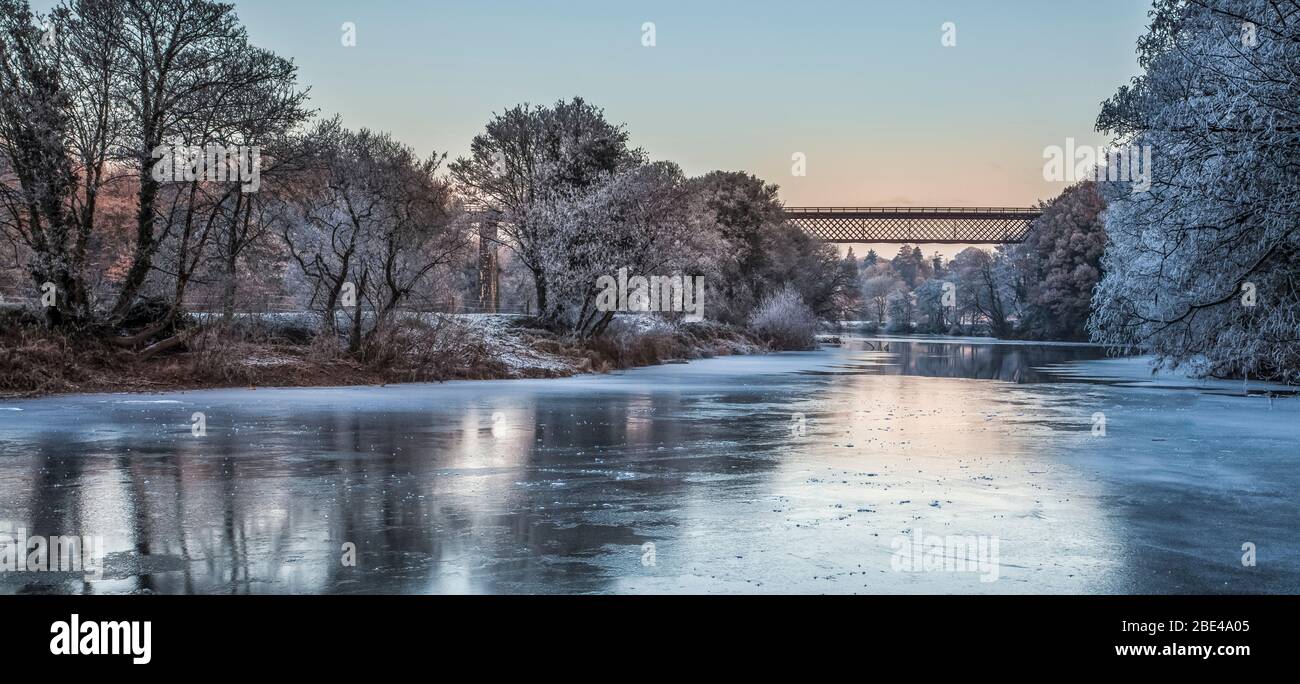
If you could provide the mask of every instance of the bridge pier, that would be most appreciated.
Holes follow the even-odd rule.
[[[480,313],[497,313],[499,309],[499,261],[498,226],[495,221],[485,220],[478,223],[478,277],[479,291],[477,305]]]

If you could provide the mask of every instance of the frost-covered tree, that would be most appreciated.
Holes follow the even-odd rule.
[[[1016,336],[1029,339],[1082,340],[1087,338],[1087,325],[1094,288],[1100,277],[1100,261],[1106,242],[1106,234],[1101,219],[1104,203],[1094,181],[1086,181],[1066,189],[1059,197],[1042,205],[1043,215],[1035,221],[1024,242],[1005,250],[1011,266],[1009,272],[1023,309],[1016,327]]]
[[[60,324],[64,313],[80,317],[86,314],[85,294],[81,284],[79,255],[84,249],[84,237],[77,232],[68,206],[76,190],[75,172],[66,148],[72,126],[69,115],[71,97],[64,85],[55,49],[48,45],[34,15],[23,1],[0,0],[0,154],[4,162],[0,167],[0,230],[13,244],[29,254],[28,269],[34,283],[33,292],[47,283],[55,285],[58,306],[45,308],[51,324]]]
[[[888,319],[888,331],[905,333],[912,332],[913,321],[915,313],[915,306],[912,293],[903,288],[899,288],[888,294],[886,307]]]
[[[601,276],[614,277],[622,269],[634,276],[686,277],[695,275],[686,255],[690,237],[688,190],[681,169],[668,161],[630,167],[593,183],[585,189],[566,187],[561,195],[539,203],[527,220],[542,241],[551,247],[543,252],[542,263],[548,300],[540,312],[544,320],[561,325],[582,337],[602,334],[618,312],[597,306]]]
[[[644,153],[628,147],[628,134],[623,126],[608,122],[602,109],[577,98],[547,107],[522,104],[494,116],[471,142],[470,153],[449,165],[454,177],[481,208],[493,214],[503,238],[500,242],[532,274],[538,305],[544,310],[550,310],[547,267],[569,246],[549,241],[555,226],[536,223],[544,217],[555,215],[556,205],[582,201],[582,194],[607,181],[615,174],[644,162]]]
[[[774,255],[769,247],[772,237],[785,222],[777,186],[745,172],[714,171],[690,180],[693,195],[697,198],[699,212],[722,243],[720,250],[711,256],[717,268],[716,283],[709,289],[719,304],[713,308],[720,320],[740,324],[746,321],[754,309],[766,295],[775,293],[775,288],[784,287],[785,281],[769,282],[768,277]]]
[[[1015,316],[1015,299],[1010,284],[1011,280],[1008,263],[1002,253],[993,254],[975,247],[970,247],[957,254],[948,268],[950,275],[956,279],[956,295],[957,306],[963,318],[973,324],[987,325],[993,335],[1004,338],[1012,335],[1011,319]]]
[[[768,234],[766,244],[770,254],[768,266],[763,272],[761,281],[764,293],[776,292],[789,282],[798,289],[805,302],[821,318],[827,320],[838,318],[858,287],[857,280],[852,273],[845,271],[835,246],[824,242],[788,222],[783,222]]]
[[[841,294],[839,304],[841,320],[850,317],[856,318],[862,310],[862,294],[861,289],[858,285],[859,262],[850,246],[840,265],[840,280],[851,285],[841,289]]]
[[[867,316],[875,321],[878,325],[882,325],[886,322],[888,298],[891,293],[904,286],[894,272],[889,262],[881,261],[864,270],[862,274],[862,283],[861,287],[863,303]]]
[[[285,219],[282,235],[292,257],[311,287],[311,307],[321,313],[324,332],[334,333],[336,314],[343,307],[350,315],[349,349],[361,353],[366,342],[393,320],[398,307],[431,286],[430,279],[439,267],[454,263],[468,242],[468,231],[458,230],[451,219],[451,189],[437,175],[443,156],[435,155],[420,160],[411,148],[382,133],[347,130],[335,118],[319,123],[308,136],[314,153],[297,183],[290,203],[295,213]]]
[[[761,301],[790,285],[797,289],[805,303],[823,318],[835,318],[855,300],[857,286],[855,274],[845,270],[837,251],[833,246],[814,238],[788,221],[779,199],[777,186],[744,172],[715,171],[690,181],[700,231],[716,236],[716,247],[705,256],[714,266],[710,287],[713,316],[725,322],[744,324]]]
[[[914,292],[916,303],[917,329],[923,332],[940,334],[947,331],[950,323],[948,308],[944,303],[947,283],[937,278],[928,280],[918,287]]]
[[[1150,191],[1136,192],[1125,183],[1105,183],[1107,245],[1089,327],[1095,339],[1115,347],[1144,349],[1170,364],[1186,364],[1205,374],[1300,381],[1300,161],[1300,5],[1294,0],[1158,0],[1153,8],[1149,33],[1139,41],[1139,61],[1145,72],[1104,103],[1097,125],[1123,143],[1151,146],[1153,163]]]
[[[925,259],[919,247],[915,247],[909,244],[905,244],[900,247],[898,252],[891,262],[893,267],[899,278],[905,282],[910,289],[918,286],[933,274],[931,263]]]

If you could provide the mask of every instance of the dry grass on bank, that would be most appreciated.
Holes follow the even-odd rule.
[[[89,336],[76,337],[49,329],[30,316],[0,313],[0,397],[90,392],[139,392],[222,387],[330,386],[477,379],[560,377],[720,355],[754,353],[766,350],[743,333],[729,327],[708,323],[673,325],[633,320],[594,340],[574,340],[535,325],[529,318],[504,316],[429,316],[404,319],[402,324],[369,339],[363,354],[347,354],[345,338],[317,335],[301,324],[250,317],[195,326],[182,348],[150,358]]]
[[[663,329],[641,330],[618,330],[590,341],[587,345],[593,359],[593,368],[602,372],[610,370],[728,355],[757,353],[765,350],[749,337],[730,327],[703,322]]]

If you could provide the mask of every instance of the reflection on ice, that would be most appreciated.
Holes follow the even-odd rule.
[[[0,591],[257,593],[262,592],[1247,592],[1300,590],[1300,556],[1292,539],[1300,517],[1294,464],[1298,403],[1114,382],[1115,366],[1095,347],[895,339],[887,351],[858,339],[818,352],[720,359],[567,379],[319,389],[201,391],[144,397],[80,396],[5,402],[0,419],[0,517],[37,534],[103,535],[108,553],[101,581],[48,573],[0,573]],[[890,565],[897,541],[918,535],[998,540],[999,570],[996,583],[969,572],[900,572]],[[1260,566],[1242,567],[1239,550],[1244,541],[1258,544]],[[189,419],[194,410],[207,415],[207,437],[192,436]],[[1108,418],[1105,438],[1089,431],[1096,411]],[[356,567],[341,562],[345,543],[356,544]],[[645,543],[652,543],[654,563],[645,563]]]

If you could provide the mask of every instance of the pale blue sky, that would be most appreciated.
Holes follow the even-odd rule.
[[[1058,1],[706,0],[631,3],[606,0],[236,0],[237,8],[255,43],[295,59],[322,115],[340,113],[348,126],[388,130],[425,153],[435,149],[461,155],[491,113],[521,102],[548,103],[577,94],[603,107],[612,120],[626,122],[633,140],[655,158],[676,160],[691,174],[719,168],[748,170],[780,185],[787,204],[851,204],[1026,205],[1058,193],[1063,184],[1042,181],[1043,148],[1073,137],[1083,142],[1104,142],[1092,129],[1100,102],[1136,73],[1134,42],[1144,29],[1148,3],[1141,0]],[[957,26],[957,46],[941,47],[941,24],[951,21]],[[807,177],[791,176],[791,154],[807,154]],[[357,25],[357,46],[341,45],[341,24]],[[657,46],[643,48],[641,25],[655,22]]]

